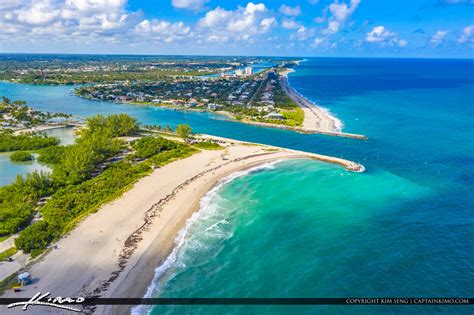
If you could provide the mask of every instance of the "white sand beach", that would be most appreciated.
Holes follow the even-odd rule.
[[[200,199],[220,180],[232,173],[275,160],[298,158],[312,158],[339,164],[355,171],[362,171],[363,167],[357,163],[335,158],[295,151],[233,141],[228,141],[224,150],[205,150],[185,159],[179,160],[157,169],[150,175],[142,179],[120,198],[103,206],[99,211],[86,217],[70,234],[62,238],[51,251],[27,268],[35,282],[18,293],[6,292],[3,297],[22,297],[29,298],[38,292],[51,292],[51,296],[116,297],[142,297],[153,278],[155,269],[172,250],[176,236],[187,220],[198,208]],[[101,307],[86,309],[86,313],[109,314],[122,314],[129,311],[129,306],[111,307]],[[29,314],[64,313],[63,311],[47,307],[33,306],[28,309]],[[8,314],[23,313],[19,307],[13,310],[8,310]],[[1,306],[0,313],[6,314],[5,306]]]
[[[330,133],[340,133],[342,130],[342,122],[338,119],[329,113],[329,111],[311,102],[304,97],[291,87],[289,86],[288,79],[288,73],[293,72],[290,70],[282,74],[282,85],[285,91],[289,97],[301,107],[305,114],[303,125],[303,129],[309,130],[320,131]]]

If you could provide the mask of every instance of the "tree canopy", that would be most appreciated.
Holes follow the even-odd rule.
[[[176,127],[176,133],[182,138],[186,141],[192,133],[192,128],[187,124],[181,124]]]

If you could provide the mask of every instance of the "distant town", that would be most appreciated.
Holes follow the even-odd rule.
[[[133,81],[129,80],[111,83],[102,83],[82,86],[75,89],[77,95],[84,98],[105,101],[109,101],[121,103],[131,103],[170,107],[178,109],[215,111],[221,113],[226,113],[239,120],[246,120],[282,124],[290,126],[301,126],[303,114],[295,103],[287,96],[282,87],[281,80],[284,79],[282,74],[287,68],[275,67],[254,74],[252,66],[230,72],[222,73],[216,76],[195,76],[181,79],[148,81]]]
[[[18,83],[56,85],[75,85],[74,91],[77,96],[88,99],[113,102],[165,107],[181,110],[212,111],[246,123],[267,124],[289,128],[302,128],[305,113],[284,88],[287,74],[298,61],[289,59],[246,57],[226,57],[218,58],[196,57],[171,57],[158,59],[144,56],[139,57],[127,56],[101,59],[84,56],[74,56],[58,58],[42,56],[24,60],[21,56],[13,56],[6,60],[0,58],[0,80]],[[4,125],[11,124],[7,117],[3,121]],[[15,124],[22,124],[21,120]]]
[[[47,123],[52,124],[56,123],[61,124],[66,120],[70,119],[72,115],[60,113],[51,113],[38,111],[28,107],[24,101],[12,101],[4,96],[0,102],[0,130],[7,130],[16,131],[37,126],[38,125]]]

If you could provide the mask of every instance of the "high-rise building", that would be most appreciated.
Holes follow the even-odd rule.
[[[245,70],[245,75],[248,76],[252,75],[252,68],[250,67],[246,67]]]

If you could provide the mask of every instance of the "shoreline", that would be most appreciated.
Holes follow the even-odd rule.
[[[342,121],[335,117],[329,110],[318,105],[308,99],[289,85],[289,81],[288,74],[297,71],[294,69],[290,69],[282,74],[282,81],[281,79],[282,86],[287,95],[298,105],[305,111],[305,119],[302,127],[310,130],[313,129],[335,133],[342,133],[342,129],[343,125]]]
[[[213,179],[204,187],[196,195],[191,205],[185,211],[187,215],[178,223],[166,237],[160,237],[160,234],[154,239],[152,244],[143,255],[145,259],[139,260],[129,272],[121,283],[116,283],[116,288],[109,296],[123,296],[127,295],[137,297],[151,297],[146,295],[152,293],[154,283],[160,276],[157,277],[157,270],[164,265],[177,247],[176,240],[180,235],[180,233],[184,233],[190,219],[201,210],[200,201],[211,191],[222,184],[226,183],[225,179],[230,176],[236,173],[250,170],[269,163],[291,159],[304,159],[304,156],[296,157],[276,158],[269,158],[263,160],[230,170]],[[125,313],[124,306],[106,306],[98,313],[107,314],[126,313],[130,314],[134,307],[128,305]],[[153,260],[154,264],[150,264]]]
[[[297,127],[288,126],[283,124],[278,124],[263,122],[253,121],[246,119],[241,120],[235,119],[235,116],[230,112],[222,110],[213,111],[201,108],[197,109],[189,108],[184,108],[173,106],[168,106],[144,103],[124,102],[111,102],[109,103],[120,105],[127,105],[147,107],[158,108],[164,110],[170,110],[183,112],[204,113],[208,113],[228,118],[226,121],[251,125],[262,127],[286,130],[304,134],[318,134],[348,138],[363,140],[368,140],[367,136],[360,134],[349,133],[337,131],[325,130],[315,128]],[[325,113],[324,115],[328,115],[332,117],[328,110],[324,108],[314,105],[310,105],[313,107],[317,107],[317,109]],[[305,112],[305,120],[308,115],[314,115],[309,108],[302,108]],[[76,95],[76,96],[87,100],[101,102],[110,102],[108,101],[104,101],[88,98],[84,98]],[[303,96],[298,96],[312,104],[311,102],[306,100]]]
[[[355,139],[368,140],[367,136],[360,134],[342,132],[343,122],[336,117],[327,109],[312,102],[289,85],[288,74],[297,71],[293,69],[289,69],[282,74],[281,84],[285,92],[304,112],[304,116],[303,127],[294,128],[303,133],[312,133],[351,138]]]
[[[257,126],[262,127],[286,130],[304,134],[318,134],[364,140],[368,140],[367,136],[360,134],[342,132],[342,122],[331,114],[329,110],[313,103],[307,99],[293,88],[289,86],[287,76],[288,72],[283,75],[282,81],[286,93],[303,109],[305,116],[303,126],[297,127],[288,126],[283,124],[279,124],[246,120],[237,120],[232,113],[220,110],[214,111],[202,108],[195,109],[191,108],[183,108],[172,106],[166,106],[148,103],[124,102],[113,102],[79,96],[73,93],[74,89],[71,89],[70,94],[85,100],[110,103],[110,104],[140,106],[158,108],[165,110],[169,110],[185,112],[208,113],[230,118],[227,121]],[[30,85],[29,83],[11,82],[6,82],[12,84],[17,84]],[[320,121],[324,122],[324,127],[319,127]],[[77,126],[73,122],[67,126]],[[41,84],[45,86],[55,86],[50,84]],[[15,132],[25,132],[20,130]]]
[[[3,297],[28,297],[39,291],[64,296],[107,297],[143,297],[155,274],[155,270],[168,256],[174,248],[176,236],[199,206],[200,200],[217,184],[224,178],[236,172],[278,160],[295,159],[314,159],[339,164],[353,171],[363,171],[363,166],[351,161],[309,153],[226,139],[225,150],[204,150],[185,159],[176,161],[155,170],[148,176],[139,181],[128,191],[118,199],[106,204],[98,211],[88,216],[72,231],[56,243],[57,247],[27,269],[39,281],[32,286],[28,286],[19,293],[6,292]],[[124,311],[124,306],[97,306],[97,308],[87,308],[85,313],[120,313]],[[41,309],[33,308],[29,311],[40,314]]]

